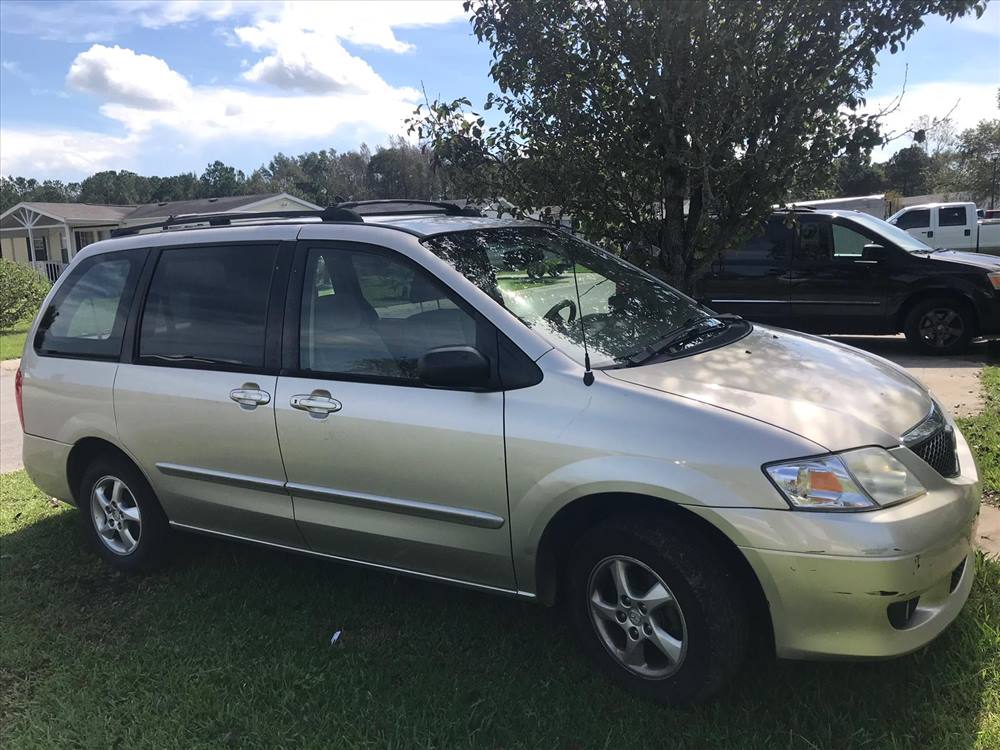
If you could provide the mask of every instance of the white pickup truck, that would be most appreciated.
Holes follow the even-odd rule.
[[[954,250],[964,250],[992,254],[1000,253],[1000,220],[978,220],[975,204],[970,202],[951,202],[915,205],[904,208],[889,217],[887,221],[934,248]]]

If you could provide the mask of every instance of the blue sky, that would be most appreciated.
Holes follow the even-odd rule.
[[[226,0],[154,2],[150,0],[5,2],[0,3],[0,170],[3,174],[78,179],[100,169],[129,169],[148,175],[202,170],[207,162],[218,158],[249,172],[279,151],[292,154],[321,148],[350,149],[365,141],[372,147],[405,130],[402,121],[422,98],[422,85],[431,98],[465,96],[480,104],[489,90],[489,49],[477,43],[462,12],[461,0],[382,2],[274,2],[270,0]],[[964,18],[952,25],[933,17],[900,54],[883,56],[869,103],[879,109],[899,93],[906,75],[906,95],[887,123],[889,130],[903,131],[920,115],[942,116],[957,102],[953,119],[958,130],[987,117],[997,117],[996,90],[1000,83],[1000,3],[993,2],[982,19]],[[882,159],[910,141],[901,137],[875,156]]]

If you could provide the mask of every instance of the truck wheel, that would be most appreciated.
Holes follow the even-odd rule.
[[[576,544],[570,564],[568,597],[572,620],[583,649],[611,679],[631,691],[659,703],[678,705],[706,698],[724,686],[739,669],[748,649],[750,627],[747,604],[736,577],[712,545],[695,527],[659,518],[636,516],[608,521],[590,530]]]
[[[99,554],[114,567],[127,572],[153,569],[160,563],[166,550],[169,536],[169,523],[152,489],[140,471],[130,462],[120,456],[100,455],[87,469],[82,477],[78,495],[86,529]]]
[[[950,298],[934,298],[919,302],[909,311],[904,326],[904,332],[911,345],[919,351],[930,354],[943,355],[959,353],[967,348],[974,332],[975,322],[972,312],[967,305]]]

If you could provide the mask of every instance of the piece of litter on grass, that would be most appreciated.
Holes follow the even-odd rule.
[[[342,634],[343,630],[338,630],[331,635],[330,644],[335,645],[340,641]]]

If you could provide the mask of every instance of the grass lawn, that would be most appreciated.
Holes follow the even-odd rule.
[[[982,477],[986,501],[994,505],[1000,506],[1000,367],[984,367],[982,378],[984,389],[985,403],[983,411],[978,416],[958,420],[962,431],[976,455]]]
[[[797,663],[755,658],[732,687],[710,704],[681,711],[655,707],[626,694],[602,680],[576,650],[568,627],[556,612],[527,604],[254,547],[179,535],[174,562],[159,575],[128,577],[114,573],[84,546],[77,510],[51,506],[22,471],[0,477],[0,748],[164,748],[462,748],[751,748],[821,750],[1000,749],[1000,562],[981,559],[972,598],[955,624],[927,649],[895,661],[866,663]],[[1000,367],[986,370],[987,411],[962,425],[978,455],[988,488],[1000,490]],[[331,634],[342,628],[341,643],[330,646]]]
[[[866,750],[877,748],[1000,749],[1000,563],[982,561],[973,597],[954,626],[924,651],[895,661],[878,663],[799,663],[754,659],[734,686],[710,704],[682,711],[661,708],[639,701],[601,680],[577,651],[568,628],[554,612],[532,605],[234,543],[180,535],[173,565],[153,577],[124,577],[113,572],[83,545],[75,509],[52,507],[21,471],[0,477],[0,747],[203,748],[216,747],[419,748],[834,748]],[[340,644],[330,646],[332,632],[344,630]]]
[[[25,342],[26,335],[32,321],[26,321],[15,325],[13,329],[0,332],[0,360],[16,359],[21,357]]]

